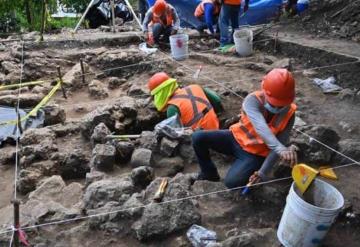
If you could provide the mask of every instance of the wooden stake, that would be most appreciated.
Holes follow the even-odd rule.
[[[111,0],[111,4],[112,18],[112,28],[114,30],[112,30],[114,34],[116,32],[115,25],[115,17],[114,4],[114,0]]]
[[[65,88],[63,86],[63,82],[61,72],[60,66],[57,66],[57,69],[60,82],[60,85],[63,95],[64,98],[67,99]]]
[[[84,86],[86,84],[85,77],[85,72],[83,63],[83,59],[81,57],[80,59],[80,63],[82,74],[82,81]]]
[[[15,229],[14,236],[14,242],[13,242],[15,247],[19,247],[20,246],[19,237],[19,233],[18,229],[20,225],[19,223],[20,223],[19,207],[20,203],[18,200],[14,199],[12,202],[14,206],[14,226],[16,230]]]

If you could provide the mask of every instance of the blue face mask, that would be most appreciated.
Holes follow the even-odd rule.
[[[264,105],[265,109],[274,114],[277,114],[281,112],[285,107],[275,107],[271,105],[267,102]]]

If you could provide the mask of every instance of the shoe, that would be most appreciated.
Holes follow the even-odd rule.
[[[201,172],[200,172],[196,174],[194,178],[195,181],[200,180],[206,180],[214,182],[216,182],[220,181],[220,177],[217,172],[215,175],[208,176],[210,175],[206,175]]]

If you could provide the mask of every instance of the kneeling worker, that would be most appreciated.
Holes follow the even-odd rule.
[[[196,17],[201,21],[205,22],[207,27],[211,34],[215,34],[213,26],[218,22],[218,18],[220,11],[221,7],[221,3],[220,0],[204,0],[199,3],[199,4],[195,10],[194,15]],[[199,31],[203,31],[206,27],[201,26]]]
[[[215,130],[219,129],[219,122],[216,113],[222,110],[222,107],[220,98],[214,91],[207,89],[202,89],[201,86],[194,84],[180,89],[175,78],[170,78],[165,72],[160,72],[153,75],[148,82],[148,87],[154,97],[154,103],[158,111],[166,111],[168,117],[178,114],[182,123],[186,127],[190,127],[194,130],[198,129],[211,130]]]
[[[163,0],[157,0],[154,5],[147,12],[144,19],[143,24],[143,28],[142,26],[143,31],[147,37],[149,46],[154,44],[154,43],[158,45],[160,40],[161,36],[165,42],[169,42],[169,36],[177,33],[180,26],[180,20],[178,16],[177,12],[173,6],[167,3]],[[152,33],[149,33],[149,27],[152,28]]]
[[[192,137],[193,145],[199,164],[201,172],[196,176],[198,180],[220,181],[217,169],[210,157],[209,149],[211,149],[221,153],[234,156],[236,159],[228,171],[224,181],[225,185],[229,188],[233,188],[246,185],[249,181],[253,183],[264,180],[266,174],[272,167],[279,157],[284,161],[288,162],[292,165],[297,162],[297,155],[294,146],[286,146],[289,140],[290,133],[294,123],[295,117],[296,106],[293,102],[295,97],[295,82],[291,73],[285,69],[273,69],[263,78],[262,85],[262,90],[251,93],[243,101],[241,117],[239,122],[231,126],[229,130],[205,131],[200,131],[193,133]]]

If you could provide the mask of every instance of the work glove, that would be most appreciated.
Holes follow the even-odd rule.
[[[283,161],[289,164],[290,167],[292,167],[297,164],[297,155],[298,147],[294,146],[296,145],[292,145],[288,147],[287,146],[286,150],[280,152],[279,156],[280,156],[281,161]]]

